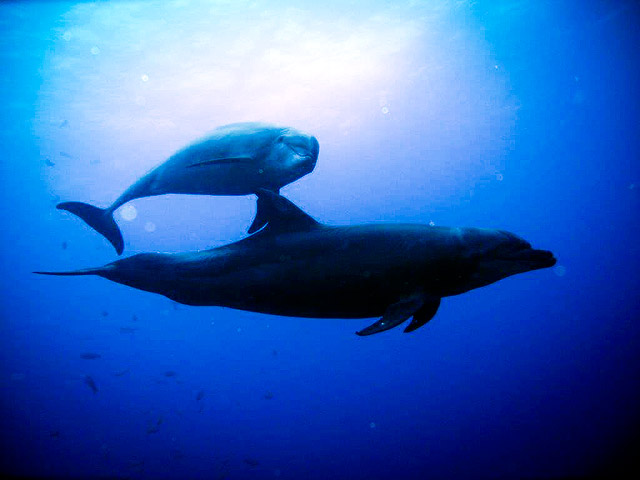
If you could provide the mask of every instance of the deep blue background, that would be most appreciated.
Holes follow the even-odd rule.
[[[2,470],[18,476],[119,476],[137,478],[390,478],[551,477],[595,475],[631,462],[639,427],[640,339],[639,306],[640,228],[639,68],[640,10],[634,2],[478,2],[450,12],[448,19],[482,37],[496,69],[506,73],[504,91],[518,106],[505,140],[486,157],[497,156],[501,181],[453,169],[436,178],[416,173],[406,158],[429,125],[401,110],[430,108],[419,87],[409,98],[397,98],[397,116],[376,125],[367,136],[343,143],[341,128],[326,119],[313,130],[322,145],[317,171],[283,192],[323,222],[405,221],[504,228],[556,253],[559,268],[529,273],[444,301],[435,320],[409,336],[395,330],[363,339],[352,334],[369,321],[280,318],[216,308],[192,308],[96,278],[37,278],[30,271],[99,265],[115,258],[110,246],[78,221],[55,210],[57,199],[97,201],[72,187],[93,177],[74,177],[73,159],[61,155],[49,168],[42,155],[42,99],[52,84],[50,56],[57,47],[63,16],[74,4],[4,4],[0,6],[0,128],[1,272],[0,425]],[[127,243],[125,252],[203,248],[239,239],[252,219],[252,198],[186,198],[172,197],[137,200],[136,209],[159,226],[151,241],[141,226],[120,220]],[[122,180],[92,183],[102,207],[145,170],[134,168]],[[70,127],[105,148],[110,140],[70,120]],[[350,157],[367,158],[367,170],[348,171]],[[332,14],[350,16],[370,8],[356,3]],[[238,119],[218,112],[209,128]],[[100,390],[95,396],[82,380],[90,374]],[[479,153],[458,148],[455,154],[473,161]],[[80,359],[84,352],[99,352],[99,360]],[[447,142],[431,147],[446,158]],[[458,109],[451,123],[469,121]],[[440,188],[446,193],[434,200],[428,192]],[[52,136],[64,128],[50,120]],[[108,152],[98,168],[109,168]],[[135,327],[134,333],[121,333],[120,327]],[[153,154],[150,165],[163,159]]]

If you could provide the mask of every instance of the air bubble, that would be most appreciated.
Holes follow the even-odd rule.
[[[98,47],[94,46],[95,47],[92,47],[90,51],[92,55],[98,55],[100,53],[100,49]]]
[[[563,277],[566,273],[566,267],[562,266],[563,265],[559,265],[554,268],[554,273],[559,277]]]
[[[120,211],[120,217],[126,221],[133,221],[137,216],[137,212],[136,208],[132,205],[125,205]]]
[[[145,231],[150,232],[154,232],[156,229],[156,225],[152,222],[148,221],[150,222],[146,222],[144,227]]]

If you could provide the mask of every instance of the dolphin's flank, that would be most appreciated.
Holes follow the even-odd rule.
[[[356,333],[366,335],[384,331],[412,318],[405,331],[410,332],[427,323],[437,312],[441,298],[460,294],[495,282],[508,276],[553,266],[556,261],[551,252],[533,249],[529,243],[512,233],[490,229],[437,227],[407,224],[383,224],[336,227],[320,224],[282,196],[260,188],[259,204],[267,226],[255,234],[235,243],[206,251],[172,254],[151,253],[134,255],[97,268],[66,272],[36,272],[57,275],[97,275],[138,289],[161,294],[186,305],[219,306],[277,315],[319,318],[358,318],[381,317],[378,321]]]

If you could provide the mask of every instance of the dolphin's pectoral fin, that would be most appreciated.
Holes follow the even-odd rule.
[[[195,167],[200,167],[210,165],[238,164],[247,163],[254,163],[254,158],[246,156],[241,157],[230,157],[216,158],[193,163],[188,166],[188,168]]]
[[[258,229],[253,226],[258,225],[262,226],[265,222],[269,224],[261,233],[268,234],[307,230],[319,225],[319,223],[286,198],[273,191],[261,188],[256,191],[258,198],[256,219],[250,228],[249,233]]]
[[[413,318],[409,325],[405,328],[404,332],[407,333],[411,332],[417,329],[425,324],[431,320],[436,313],[440,305],[441,299],[437,298],[436,300],[425,302],[423,306],[416,312],[414,313]]]
[[[404,299],[389,306],[380,320],[360,331],[355,333],[360,336],[365,336],[385,331],[394,327],[405,321],[420,310],[424,303],[424,299],[420,296],[415,296]]]

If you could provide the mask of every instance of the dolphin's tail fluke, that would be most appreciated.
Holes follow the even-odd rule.
[[[101,209],[85,203],[79,202],[64,202],[57,205],[58,209],[68,211],[84,220],[90,226],[106,238],[114,247],[119,255],[123,253],[124,245],[123,238],[119,228],[114,219],[110,209]]]

